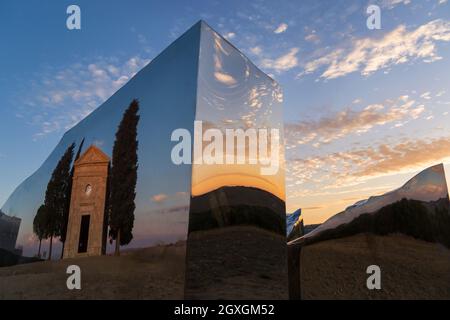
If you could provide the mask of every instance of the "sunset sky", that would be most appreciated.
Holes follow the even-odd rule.
[[[444,162],[449,182],[450,161],[450,0],[312,1],[201,1],[189,2],[180,1],[77,1],[82,13],[82,31],[68,31],[65,26],[67,1],[0,1],[0,37],[3,43],[0,53],[0,136],[0,206],[4,203],[14,188],[40,166],[65,132],[97,107],[168,45],[197,21],[203,19],[244,53],[257,66],[276,80],[283,89],[283,110],[286,146],[286,195],[288,213],[302,207],[306,224],[320,222],[359,200],[397,188],[427,166]],[[366,9],[369,4],[378,4],[381,8],[381,30],[369,30],[366,26]]]

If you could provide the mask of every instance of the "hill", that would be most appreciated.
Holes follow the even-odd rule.
[[[192,197],[190,205],[189,232],[213,229],[228,226],[246,225],[251,226],[256,226],[284,235],[286,231],[285,206],[285,202],[269,192],[259,189],[250,187],[234,186],[227,186],[212,191],[200,196]]]
[[[396,233],[400,233],[411,236],[417,239],[432,242],[438,242],[450,248],[450,223],[449,198],[443,198],[436,201],[426,202],[415,200],[404,199],[384,207],[374,213],[368,213],[360,215],[349,223],[343,224],[333,229],[329,229],[325,230],[314,237],[306,238],[306,244],[314,243],[327,240],[341,238],[361,233],[368,232],[380,235],[386,235]]]

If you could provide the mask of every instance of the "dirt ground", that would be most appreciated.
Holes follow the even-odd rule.
[[[236,226],[191,233],[188,240],[186,279],[186,299],[288,299],[287,264],[287,248],[284,236],[252,226]]]
[[[418,240],[402,235],[380,236],[361,234],[355,236],[322,242],[303,247],[301,253],[300,267],[301,271],[301,293],[302,299],[450,299],[450,250],[441,245]],[[367,290],[366,281],[369,276],[366,272],[366,268],[373,264],[381,267],[381,290]]]
[[[183,299],[184,289],[185,243],[179,243],[174,245],[153,247],[126,252],[119,257],[108,256],[68,259],[57,261],[49,261],[20,265],[12,267],[0,268],[0,299]],[[78,265],[81,269],[81,290],[68,290],[66,284],[67,277],[66,268],[70,265]]]
[[[417,240],[401,235],[381,236],[361,234],[355,236],[318,243],[304,247],[301,252],[300,270],[301,276],[301,298],[306,299],[450,299],[450,250],[440,245]],[[59,261],[43,262],[0,268],[0,299],[184,299],[185,242],[176,245],[152,247],[123,253],[120,257],[107,256],[71,259]],[[229,230],[216,230],[197,235],[190,239],[192,247],[189,265],[187,298],[233,299],[287,299],[285,255],[279,249],[283,244],[283,237],[278,238],[271,233],[256,229],[233,228]],[[69,291],[66,286],[66,267],[73,264],[80,266],[82,273],[82,289]],[[366,267],[373,264],[381,267],[381,290],[369,291],[366,286]],[[254,248],[250,251],[240,252],[244,248]]]

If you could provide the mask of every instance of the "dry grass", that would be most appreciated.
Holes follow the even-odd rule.
[[[68,259],[57,261],[48,261],[3,268],[0,268],[0,299],[183,299],[184,291],[185,243],[179,243],[175,245],[163,246],[141,249],[123,253],[120,257],[108,256]],[[66,282],[67,278],[66,267],[73,264],[80,266],[82,275],[82,290],[67,290]]]
[[[288,299],[287,265],[285,237],[256,227],[248,226],[237,226],[205,231],[198,231],[190,234],[188,241],[186,279],[186,299]]]
[[[450,299],[450,250],[439,244],[426,242],[401,235],[379,236],[364,234],[360,234],[355,236],[326,241],[303,247],[301,254],[301,291],[303,299]],[[366,286],[367,275],[366,268],[373,264],[380,266],[381,270],[381,290],[368,290]]]

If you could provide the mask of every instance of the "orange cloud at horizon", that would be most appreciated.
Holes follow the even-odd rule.
[[[420,170],[438,163],[446,163],[450,162],[450,136],[433,139],[422,139],[402,141],[394,145],[382,143],[377,146],[370,146],[363,148],[331,153],[323,156],[311,157],[303,159],[293,159],[288,164],[288,170],[291,176],[288,181],[297,181],[296,189],[303,189],[302,186],[311,183],[316,185],[320,185],[320,191],[324,188],[336,187],[340,188],[364,181],[368,179]]]

